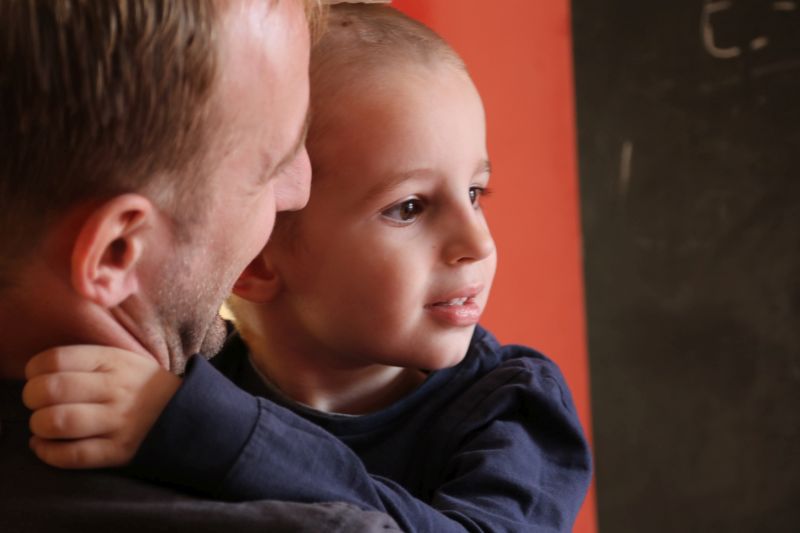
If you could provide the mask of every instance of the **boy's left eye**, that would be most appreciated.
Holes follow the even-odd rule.
[[[392,206],[381,212],[382,216],[397,224],[403,225],[412,223],[424,210],[425,207],[421,199],[416,198],[410,198]]]
[[[475,207],[479,207],[480,203],[480,198],[487,195],[489,191],[486,187],[474,186],[469,188],[469,196],[471,204]]]

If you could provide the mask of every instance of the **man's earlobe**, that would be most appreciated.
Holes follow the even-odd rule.
[[[118,305],[138,289],[138,275],[137,270],[147,238],[147,231],[151,226],[154,209],[150,201],[144,197],[136,194],[125,194],[113,198],[95,209],[81,227],[72,250],[71,271],[73,288],[83,297],[107,308]]]
[[[281,291],[282,283],[280,276],[277,271],[262,251],[248,266],[247,266],[234,285],[233,289],[233,293],[243,299],[256,303],[265,303],[271,301]]]

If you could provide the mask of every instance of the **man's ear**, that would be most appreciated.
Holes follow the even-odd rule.
[[[137,270],[153,221],[155,211],[150,201],[144,197],[136,194],[123,194],[115,197],[96,208],[81,226],[74,244],[71,257],[72,286],[80,295],[106,308],[117,306],[139,288]]]
[[[282,285],[281,277],[263,250],[245,269],[235,283],[233,289],[234,294],[246,300],[256,303],[266,303],[272,300],[280,292]]]

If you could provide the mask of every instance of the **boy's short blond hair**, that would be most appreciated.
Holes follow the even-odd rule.
[[[466,72],[466,68],[461,58],[439,35],[423,24],[384,4],[338,4],[330,7],[326,15],[326,29],[312,50],[310,73],[311,81],[312,125],[309,133],[310,143],[319,139],[326,133],[324,125],[329,103],[341,92],[353,89],[353,85],[359,80],[374,74],[377,70],[398,68],[402,65],[430,66],[442,63],[448,64]]]
[[[462,60],[448,44],[430,28],[386,4],[337,4],[328,8],[326,29],[312,52],[312,70],[320,69],[330,64],[355,67],[360,70],[382,64],[393,59],[424,63],[442,59],[449,61],[454,65],[464,68]]]

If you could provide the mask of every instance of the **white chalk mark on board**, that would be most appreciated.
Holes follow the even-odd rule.
[[[722,48],[717,46],[714,33],[714,27],[711,20],[711,16],[716,13],[728,10],[733,6],[731,0],[706,0],[703,7],[703,11],[701,19],[701,34],[706,51],[713,57],[720,59],[731,59],[739,56],[743,53],[739,47],[730,47]]]
[[[790,12],[796,10],[798,6],[796,2],[792,1],[775,1],[772,6],[775,11],[785,11]]]
[[[620,170],[618,186],[620,196],[625,197],[627,195],[632,175],[632,167],[633,145],[632,141],[627,140],[622,143],[620,166]]]
[[[751,41],[750,46],[752,50],[759,50],[764,48],[769,45],[769,41],[768,37],[761,36],[756,38]]]

